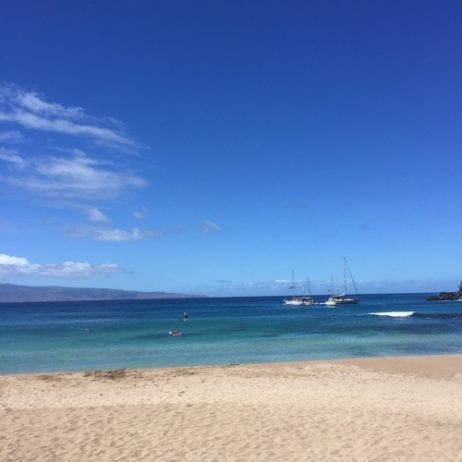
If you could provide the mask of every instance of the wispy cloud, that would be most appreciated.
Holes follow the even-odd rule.
[[[120,124],[113,127],[108,127],[104,124],[111,121],[108,117],[97,119],[86,115],[85,111],[79,107],[72,107],[46,101],[44,97],[35,92],[25,90],[16,85],[3,83],[0,87],[0,122],[14,123],[28,129],[88,138],[99,143],[106,143],[124,148],[136,148],[136,143],[122,132]]]
[[[147,183],[141,176],[127,172],[118,172],[109,168],[105,163],[91,158],[81,151],[75,151],[72,156],[48,157],[26,161],[15,152],[2,150],[4,158],[0,157],[1,160],[15,163],[17,167],[22,166],[27,166],[26,171],[21,171],[19,175],[3,176],[3,180],[19,188],[26,189],[43,196],[69,199],[82,198],[113,198],[117,197],[129,189],[144,187]]]
[[[105,263],[96,265],[86,262],[66,261],[62,263],[52,264],[43,264],[31,263],[27,258],[12,256],[4,254],[0,254],[0,276],[29,275],[37,276],[60,277],[83,277],[106,276],[121,271],[121,269],[117,264]]]
[[[5,132],[0,132],[0,142],[11,143],[18,143],[23,141],[24,140],[24,136],[21,132],[17,131],[3,131]]]
[[[5,128],[0,134],[0,181],[6,192],[15,198],[20,191],[22,195],[49,207],[77,209],[86,216],[88,226],[60,228],[73,231],[66,233],[74,237],[84,237],[92,240],[119,242],[160,238],[164,233],[153,230],[130,229],[132,224],[108,227],[103,225],[111,221],[103,211],[109,202],[130,200],[130,194],[147,186],[147,181],[135,171],[137,165],[136,156],[126,156],[127,152],[137,150],[140,146],[124,132],[124,124],[110,117],[92,117],[82,107],[51,101],[37,92],[26,90],[16,84],[0,84],[0,129]],[[140,220],[148,216],[148,208],[142,207],[133,212],[132,219]],[[23,133],[27,134],[27,142],[13,150],[11,144],[25,139]],[[43,136],[44,132],[60,134],[60,136]],[[88,141],[99,146],[88,147]],[[66,220],[68,215],[62,213],[62,221]]]
[[[214,232],[218,232],[222,230],[221,226],[214,222],[210,220],[206,220],[201,223],[200,227],[203,234],[213,233]]]
[[[144,207],[141,207],[140,209],[133,212],[133,217],[139,220],[146,218],[149,213],[149,212],[148,208]]]
[[[0,160],[11,164],[16,168],[21,169],[25,167],[26,163],[23,158],[19,155],[17,151],[13,150],[7,149],[0,147]]]
[[[27,92],[16,87],[5,87],[5,92],[7,97],[11,102],[13,104],[17,104],[23,108],[32,112],[69,118],[80,118],[84,117],[84,110],[79,107],[66,107],[57,103],[49,103],[45,101],[35,92]]]
[[[125,242],[145,240],[154,240],[164,237],[164,233],[158,230],[153,229],[151,230],[141,230],[137,228],[133,228],[132,230],[127,230],[116,228],[111,228],[91,226],[74,226],[66,228],[66,233],[69,237],[76,238],[87,238],[95,241],[110,242]]]
[[[104,223],[109,221],[109,218],[105,215],[96,207],[91,207],[86,210],[86,211],[89,221],[96,223]]]
[[[270,281],[257,281],[249,282],[235,281],[224,279],[218,279],[212,282],[204,284],[194,288],[188,288],[188,290],[195,291],[198,293],[204,293],[209,295],[228,296],[233,296],[245,294],[250,296],[259,295],[273,295],[280,294],[281,292],[280,286]]]
[[[130,231],[123,230],[115,228],[116,229],[102,229],[96,230],[94,239],[98,241],[105,241],[120,242],[141,240],[144,238],[142,233],[139,229],[135,228]]]

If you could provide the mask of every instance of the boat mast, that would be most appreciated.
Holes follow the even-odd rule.
[[[344,289],[343,294],[346,295],[347,291],[347,284],[346,280],[347,272],[347,266],[346,259],[344,256],[344,264],[343,275]]]
[[[307,285],[308,295],[311,296],[311,289],[309,277],[307,277]]]
[[[352,274],[346,259],[344,256],[344,272],[345,282],[346,280],[346,271],[348,271],[350,277],[353,285],[357,294],[359,294],[359,292]],[[345,294],[346,292],[346,281],[345,283]]]
[[[293,290],[295,289],[294,273],[293,269],[292,272],[292,284],[289,288]]]
[[[333,296],[334,294],[334,287],[333,276],[330,276],[330,286],[328,291],[329,295]]]

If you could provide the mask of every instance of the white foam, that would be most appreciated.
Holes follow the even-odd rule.
[[[412,311],[393,311],[389,312],[383,312],[367,313],[370,315],[382,316],[395,317],[407,317],[411,316],[416,312]]]

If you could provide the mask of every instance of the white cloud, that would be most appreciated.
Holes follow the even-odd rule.
[[[66,262],[55,264],[38,264],[29,262],[29,260],[23,257],[17,257],[4,254],[0,254],[0,276],[5,275],[9,276],[20,275],[46,276],[61,277],[83,277],[106,276],[121,271],[120,267],[116,264],[106,263],[95,265],[88,262],[64,261]]]
[[[0,254],[0,267],[5,266],[15,266],[21,268],[28,268],[32,266],[26,258],[20,257],[11,256],[4,254]]]
[[[127,231],[118,229],[100,229],[96,231],[95,240],[100,241],[111,241],[115,242],[132,241],[139,240],[143,239],[143,235],[139,229],[135,228],[131,231]]]
[[[158,230],[153,229],[149,230],[141,230],[137,228],[133,228],[132,230],[125,230],[117,228],[109,228],[86,226],[87,227],[77,226],[67,228],[66,232],[69,237],[76,238],[88,238],[96,241],[113,242],[126,242],[144,240],[151,240],[163,238],[164,233]]]
[[[110,129],[92,125],[78,124],[72,121],[64,119],[48,119],[34,114],[21,111],[15,112],[0,112],[0,121],[17,123],[26,128],[44,131],[60,133],[69,135],[82,136],[86,136],[115,144],[126,145],[135,145],[132,141]]]
[[[207,234],[207,233],[218,232],[222,230],[221,226],[209,220],[206,220],[201,223],[201,229],[202,233]]]
[[[22,157],[14,150],[7,149],[0,147],[0,160],[13,164],[15,168],[21,169],[25,167],[26,163]]]
[[[78,107],[66,107],[56,103],[49,103],[45,101],[35,92],[26,92],[19,90],[12,94],[15,96],[17,103],[25,109],[35,113],[39,113],[55,115],[68,118],[76,118],[85,116],[82,108]]]
[[[24,137],[22,133],[18,131],[3,131],[5,132],[0,132],[0,142],[18,143],[24,140]]]
[[[137,144],[120,131],[120,124],[115,128],[107,127],[103,124],[111,119],[97,119],[87,116],[82,108],[76,107],[67,107],[57,103],[50,103],[36,93],[24,90],[17,85],[0,85],[0,122],[16,123],[27,129],[50,132],[89,138],[97,142],[109,144],[116,147],[135,148]]]
[[[19,192],[50,207],[67,207],[84,213],[91,226],[75,227],[72,235],[102,241],[130,241],[158,238],[163,234],[157,231],[126,230],[117,228],[111,229],[96,226],[110,221],[103,211],[107,201],[130,199],[129,193],[147,186],[147,181],[129,166],[137,164],[132,155],[127,159],[125,153],[140,147],[132,139],[126,136],[123,123],[109,117],[97,118],[88,115],[82,107],[64,105],[50,100],[34,91],[25,90],[16,84],[0,84],[0,129],[5,127],[5,131],[0,131],[0,181],[8,193],[15,188],[13,198]],[[10,128],[17,128],[27,134],[27,141],[19,151],[8,149],[5,143],[23,140],[22,132]],[[98,144],[97,148],[93,147],[94,153],[88,155],[80,149],[88,141]],[[147,216],[149,210],[144,207],[134,211],[133,217],[141,219]],[[38,132],[58,133],[63,136],[45,137]],[[118,147],[118,154],[110,153],[106,147]],[[45,151],[51,144],[53,153]],[[31,130],[27,133],[21,126]],[[101,208],[95,207],[96,202]]]
[[[95,233],[93,239],[99,241],[104,241],[121,242],[143,240],[149,240],[158,239],[162,238],[164,234],[158,230],[139,230],[138,228],[134,228],[130,231],[118,229],[98,229]]]
[[[55,265],[44,265],[41,269],[40,275],[47,276],[70,277],[81,277],[104,276],[115,273],[120,271],[119,266],[115,264],[105,263],[97,265],[93,265],[87,262],[67,261],[63,263]]]
[[[5,180],[19,188],[26,189],[43,196],[69,199],[78,198],[116,198],[129,189],[139,188],[146,185],[145,180],[140,176],[126,172],[121,173],[102,166],[102,162],[90,158],[80,151],[76,151],[72,157],[49,157],[30,161],[28,170],[19,176],[6,177]],[[14,162],[11,157],[10,162]]]
[[[90,207],[92,208],[87,209],[87,216],[90,222],[101,223],[108,222],[109,220],[99,209],[95,207]]]
[[[133,215],[134,218],[141,220],[147,217],[147,216],[149,212],[148,208],[144,207],[141,207],[141,209],[134,211],[132,215]]]

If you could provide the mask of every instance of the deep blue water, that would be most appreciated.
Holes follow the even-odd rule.
[[[100,369],[291,361],[300,360],[382,356],[462,353],[462,302],[425,302],[425,294],[363,295],[358,305],[331,308],[321,305],[310,307],[289,307],[282,304],[282,297],[223,298],[172,300],[0,304],[0,373],[14,373]],[[377,316],[372,312],[415,311],[410,317]],[[168,333],[177,330],[183,332],[181,337],[171,337]],[[183,321],[183,311],[188,311],[188,321]],[[327,297],[315,297],[321,302]]]

